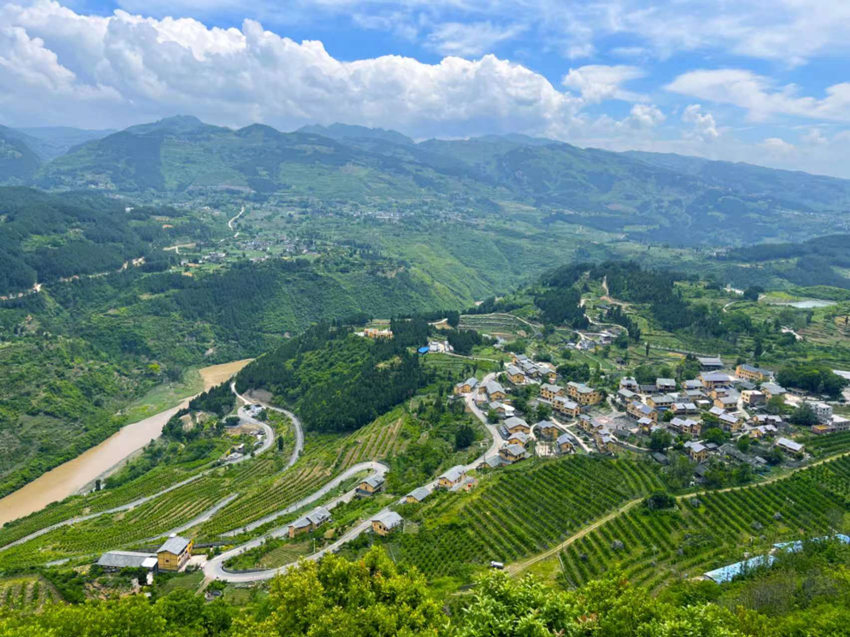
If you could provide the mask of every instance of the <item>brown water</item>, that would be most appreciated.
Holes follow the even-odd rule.
[[[190,398],[186,398],[179,405],[132,424],[127,425],[100,444],[87,450],[75,458],[43,474],[38,478],[0,500],[0,525],[39,510],[52,502],[61,500],[75,493],[114,467],[126,458],[160,436],[164,425],[180,409],[186,406]],[[206,389],[224,382],[247,364],[250,360],[241,360],[199,369]]]

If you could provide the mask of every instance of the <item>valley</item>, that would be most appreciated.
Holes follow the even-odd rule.
[[[375,568],[420,590],[422,601],[469,613],[488,587],[526,586],[537,595],[580,596],[609,585],[654,605],[691,594],[696,607],[769,580],[805,554],[821,578],[850,564],[848,532],[850,300],[846,243],[848,187],[844,181],[739,166],[667,156],[599,151],[516,137],[421,142],[360,127],[312,127],[286,134],[261,125],[232,130],[181,116],[112,133],[3,175],[12,186],[0,188],[0,361],[0,607],[40,610],[54,603],[76,608],[114,597],[116,609],[147,592],[155,605],[184,595],[249,627],[291,582],[337,569]],[[726,582],[711,574],[755,556],[771,556],[771,566]],[[781,548],[796,540],[804,546],[798,559]],[[777,617],[792,624],[798,616],[792,608]],[[840,605],[840,594],[824,593],[825,603]],[[740,629],[743,621],[724,616],[725,625]]]

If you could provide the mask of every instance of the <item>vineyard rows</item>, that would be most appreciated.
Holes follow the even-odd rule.
[[[653,587],[675,578],[695,576],[705,571],[742,558],[744,553],[764,551],[774,542],[813,536],[836,527],[848,508],[848,490],[850,486],[850,458],[841,458],[798,473],[786,479],[764,485],[681,498],[671,512],[652,512],[640,506],[612,519],[570,545],[560,554],[566,582],[577,586],[613,568],[619,568],[628,579]]]
[[[0,580],[0,609],[27,610],[36,610],[46,603],[60,599],[58,594],[51,585],[39,577],[24,577]]]
[[[568,458],[506,469],[472,496],[440,495],[411,517],[420,524],[419,533],[398,536],[398,553],[400,561],[415,565],[429,577],[452,574],[462,564],[485,564],[491,560],[508,561],[542,551],[566,538],[594,519],[630,499],[647,494],[661,485],[653,466],[647,463],[580,456]]]

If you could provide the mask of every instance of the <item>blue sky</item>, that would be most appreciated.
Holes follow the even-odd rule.
[[[487,133],[516,132],[552,137],[582,146],[676,152],[850,177],[846,148],[850,138],[850,2],[843,0],[655,0],[495,0],[489,3],[466,0],[306,0],[237,2],[233,0],[77,0],[61,3],[49,0],[17,0],[0,4],[0,122],[10,125],[63,124],[90,127],[120,127],[180,112],[195,114],[207,121],[236,127],[259,120],[285,130],[307,123],[340,121],[393,128],[417,138],[470,136]]]

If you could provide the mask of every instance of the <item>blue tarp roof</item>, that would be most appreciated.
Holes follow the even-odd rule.
[[[718,583],[725,583],[730,581],[736,577],[752,569],[763,566],[771,566],[777,559],[771,555],[763,555],[754,557],[743,561],[725,566],[705,573],[706,577]]]
[[[425,346],[418,348],[418,350],[417,350],[419,354],[426,354],[429,352],[429,348],[428,346]]]
[[[799,540],[793,541],[773,544],[773,546],[778,549],[783,549],[789,552],[799,552],[803,547],[803,541]],[[842,534],[837,534],[833,536],[826,536],[815,538],[809,541],[823,541],[831,539],[839,540],[846,544],[850,544],[850,536]]]

